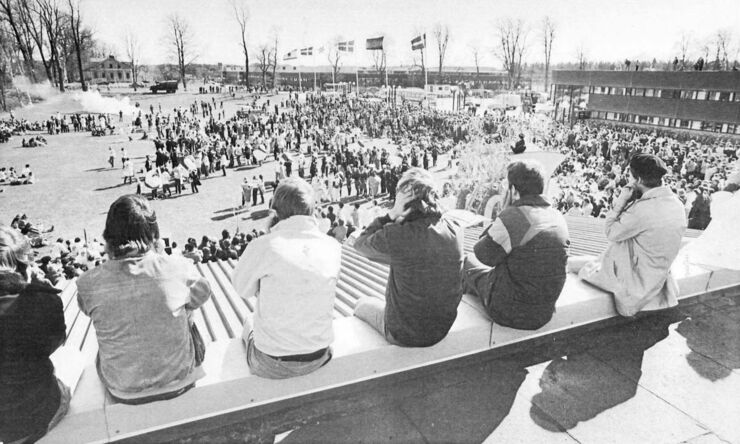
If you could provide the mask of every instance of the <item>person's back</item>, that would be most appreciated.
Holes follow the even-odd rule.
[[[641,154],[633,157],[630,163],[631,174],[637,179],[614,200],[614,208],[606,216],[606,237],[611,242],[600,258],[581,266],[575,258],[569,265],[582,279],[614,294],[617,311],[624,316],[631,316],[642,310],[653,310],[671,307],[677,304],[678,287],[670,272],[670,268],[678,253],[687,224],[683,204],[669,188],[660,185],[662,177],[667,170],[663,162],[654,155]]]
[[[388,215],[375,219],[355,241],[354,248],[369,259],[390,264],[390,270],[385,297],[385,306],[375,308],[383,311],[383,322],[379,324],[369,320],[374,314],[368,314],[359,302],[354,315],[368,322],[385,335],[387,340],[400,345],[420,347],[433,345],[445,337],[456,318],[458,305],[462,296],[460,273],[462,261],[462,237],[457,226],[443,216],[436,205],[436,196],[431,188],[431,174],[415,167],[406,173],[399,184],[399,194],[394,207]]]
[[[201,277],[187,258],[157,254],[153,250],[153,243],[159,239],[155,216],[144,199],[137,196],[122,196],[111,207],[104,234],[111,259],[98,267],[91,269],[78,279],[78,301],[81,311],[92,318],[98,341],[98,372],[104,384],[111,394],[123,402],[136,403],[176,396],[191,387],[202,372],[196,369],[196,359],[187,310],[194,310],[210,297],[211,291],[208,281]],[[134,227],[122,224],[121,220],[132,221],[148,221],[148,229],[139,224]],[[141,240],[125,239],[129,236],[139,236]]]
[[[275,193],[272,206],[276,213],[275,224],[268,233],[249,242],[232,276],[233,286],[243,299],[257,297],[253,323],[245,322],[243,336],[248,348],[248,363],[254,375],[271,378],[286,378],[311,372],[323,365],[331,358],[330,345],[333,341],[332,315],[335,291],[341,263],[341,246],[319,229],[316,220],[313,216],[314,198],[309,185],[300,178],[288,178],[280,183]]]
[[[467,256],[465,263],[464,280],[466,289],[479,297],[491,318],[498,324],[514,328],[531,330],[540,328],[550,320],[555,310],[555,305],[565,283],[568,240],[568,229],[563,216],[542,197],[544,178],[541,167],[533,162],[513,162],[508,168],[508,179],[510,186],[505,197],[503,210],[489,228],[484,231],[474,248],[474,256]]]
[[[54,377],[54,367],[49,357],[65,340],[65,325],[62,302],[58,295],[59,291],[48,284],[28,279],[31,268],[31,248],[24,236],[15,229],[5,226],[0,228],[0,442],[35,442],[57,423],[66,414],[70,400],[70,389]]]

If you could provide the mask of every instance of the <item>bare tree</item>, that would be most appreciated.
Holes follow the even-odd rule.
[[[679,49],[681,66],[681,70],[685,70],[687,61],[689,55],[690,47],[692,43],[691,33],[687,31],[681,32],[680,38],[677,44]]]
[[[249,52],[247,42],[247,30],[248,12],[245,4],[243,0],[241,0],[238,4],[236,0],[232,0],[232,6],[234,10],[234,14],[240,29],[241,45],[245,60],[245,85],[248,90],[249,87]]]
[[[176,13],[168,16],[169,42],[173,51],[177,61],[179,78],[183,85],[183,89],[187,90],[185,73],[186,69],[196,58],[193,47],[193,33],[187,21],[186,21]]]
[[[576,58],[579,70],[584,70],[587,65],[587,53],[583,42],[576,48]]]
[[[386,52],[385,48],[378,50],[372,50],[372,56],[374,69],[379,73],[380,79],[380,83],[383,84],[383,80],[386,67]]]
[[[267,44],[261,44],[257,51],[256,59],[258,64],[258,67],[261,73],[262,81],[262,87],[266,89],[266,80],[267,74],[271,69],[273,57],[272,52],[272,48]]]
[[[342,51],[339,51],[338,43],[342,40],[341,36],[336,36],[327,46],[327,58],[332,68],[332,76],[334,80],[340,71],[341,67]]]
[[[476,41],[472,41],[468,45],[471,51],[475,65],[476,71],[476,83],[479,82],[480,72],[480,52],[481,54],[480,42]]]
[[[433,35],[435,39],[437,44],[438,54],[438,74],[441,78],[443,66],[444,59],[449,41],[450,35],[449,28],[446,24],[444,25],[437,23],[433,30]]]
[[[25,71],[33,82],[36,82],[37,80],[33,66],[33,59],[34,49],[33,42],[21,17],[19,8],[23,7],[18,0],[0,0],[0,20],[6,21],[11,31],[18,49],[20,51],[24,61]]]
[[[63,28],[63,20],[62,13],[57,0],[36,0],[37,10],[44,31],[48,40],[48,45],[51,59],[50,60],[52,71],[60,91],[64,92],[64,73],[63,68],[64,64],[61,60],[59,48],[60,40]]]
[[[70,29],[77,58],[77,66],[79,73],[82,91],[87,91],[87,86],[84,75],[82,60],[83,35],[81,31],[82,29],[79,0],[68,0],[70,19]]]
[[[138,76],[140,68],[140,59],[141,45],[135,33],[128,29],[124,38],[124,42],[126,55],[130,62],[132,79],[134,91],[137,91],[138,85]]]
[[[527,48],[527,41],[528,31],[523,20],[507,18],[498,21],[495,26],[497,33],[498,47],[493,51],[502,62],[508,78],[508,87],[512,88],[518,85],[522,72],[522,62],[523,56]]]
[[[48,59],[45,51],[46,45],[43,25],[40,16],[36,2],[26,1],[19,1],[17,4],[20,23],[22,23],[26,33],[33,41],[38,51],[44,67],[46,75],[50,82],[54,82],[54,77],[52,71],[52,61]]]
[[[552,19],[548,16],[545,16],[542,23],[542,29],[543,45],[545,60],[545,90],[549,92],[549,76],[552,48],[553,42],[556,30],[556,26]]]
[[[721,29],[717,31],[715,36],[718,66],[717,69],[721,69],[728,70],[730,65],[729,54],[730,50],[729,49],[732,39],[732,34],[730,29]]]
[[[279,37],[278,33],[275,29],[274,34],[272,52],[273,56],[272,67],[272,87],[275,88],[277,87],[277,82],[276,71],[278,63],[278,57]]]

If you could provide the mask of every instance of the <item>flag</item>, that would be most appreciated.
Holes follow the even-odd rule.
[[[338,51],[347,52],[354,52],[354,40],[351,41],[337,42],[337,47]]]
[[[384,37],[382,36],[380,37],[374,38],[370,38],[366,40],[366,49],[369,50],[382,50],[383,48],[383,41]]]
[[[411,40],[412,50],[417,50],[424,49],[426,44],[426,36],[427,35],[423,34],[419,36]]]
[[[298,49],[293,49],[295,50],[290,51],[283,56],[283,60],[293,60],[297,59],[298,55]]]
[[[305,48],[302,48],[300,52],[300,55],[303,56],[312,56],[313,54],[313,47],[309,47]]]

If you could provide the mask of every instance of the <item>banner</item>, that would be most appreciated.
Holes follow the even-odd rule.
[[[298,49],[293,49],[295,50],[290,51],[283,56],[283,59],[284,61],[289,60],[293,60],[297,59],[298,55]]]
[[[423,34],[419,36],[411,40],[412,50],[417,50],[424,49],[426,45],[426,36],[427,35]]]
[[[354,52],[354,40],[350,41],[340,42],[337,43],[337,47],[338,51],[345,52]]]
[[[382,36],[380,37],[374,38],[370,38],[366,40],[366,50],[382,50],[383,48],[383,41],[384,37]]]
[[[302,48],[300,52],[300,55],[303,56],[312,56],[313,54],[313,47],[309,47],[305,48]]]

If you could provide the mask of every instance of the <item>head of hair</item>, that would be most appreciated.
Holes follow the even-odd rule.
[[[25,267],[31,262],[31,247],[26,237],[19,231],[8,226],[0,226],[0,270],[17,272],[25,270]]]
[[[314,199],[313,188],[304,180],[296,177],[292,177],[281,181],[274,193],[274,195],[271,208],[275,211],[279,220],[284,220],[296,215],[305,215],[309,216],[313,214],[315,203]]]
[[[649,188],[653,188],[662,185],[662,178],[667,171],[667,169],[662,161],[656,156],[648,154],[637,154],[631,158],[629,166],[632,176],[642,180],[643,185]]]
[[[159,229],[155,213],[145,198],[137,195],[125,195],[118,198],[111,206],[108,212],[105,229],[102,235],[106,242],[106,250],[113,259],[129,255],[143,254],[149,251],[159,237]]]
[[[403,174],[398,183],[397,188],[397,192],[411,192],[414,197],[410,204],[414,210],[426,215],[441,215],[442,210],[438,202],[438,195],[434,188],[435,184],[434,179],[431,173],[421,168],[416,167],[408,170]]]
[[[521,196],[532,195],[539,195],[543,193],[545,180],[544,169],[540,163],[532,160],[521,160],[510,163],[507,167],[507,178],[509,185],[514,187],[518,191]]]

